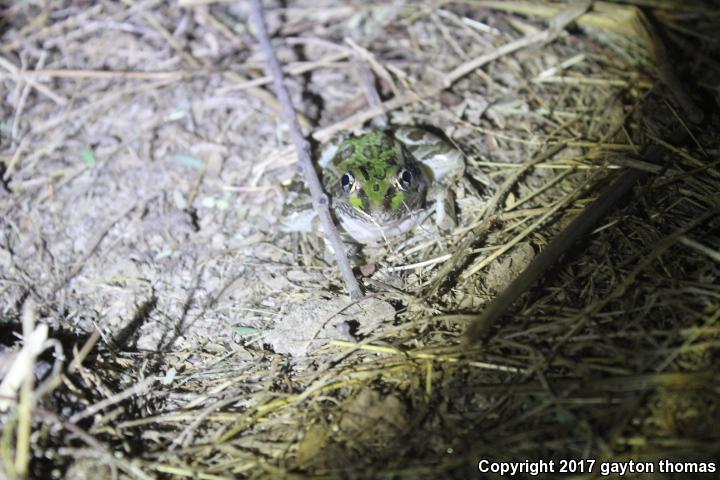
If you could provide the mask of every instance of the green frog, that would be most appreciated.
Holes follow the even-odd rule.
[[[391,132],[375,130],[330,144],[323,152],[319,163],[323,173],[323,185],[331,200],[331,209],[340,227],[355,241],[362,244],[377,244],[408,231],[421,222],[434,210],[437,224],[447,231],[455,226],[454,205],[450,193],[453,184],[462,176],[465,166],[464,156],[460,151],[433,133],[419,128],[403,127]],[[312,230],[313,228],[290,228],[290,230]]]

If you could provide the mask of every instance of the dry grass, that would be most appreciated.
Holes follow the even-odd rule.
[[[318,236],[281,232],[278,223],[296,162],[242,2],[126,0],[119,2],[19,2],[3,8],[0,50],[0,162],[0,312],[2,324],[0,469],[5,477],[58,478],[407,478],[476,476],[478,460],[574,459],[706,462],[720,458],[718,357],[720,285],[720,172],[718,168],[718,14],[702,3],[644,2],[669,48],[665,53],[632,3],[598,4],[566,32],[546,21],[567,9],[561,4],[480,1],[420,3],[314,2],[267,3],[270,29],[306,134],[318,141],[368,125],[421,123],[439,128],[468,155],[467,173],[459,188],[460,225],[444,237],[428,226],[365,256],[374,263],[362,279],[371,295],[351,306]],[[462,334],[479,312],[620,173],[645,172],[632,193],[493,324],[487,342],[471,348],[461,345]],[[329,342],[316,332],[307,356],[289,356],[267,338],[297,316],[318,317],[322,327],[353,319],[358,332]],[[669,69],[682,79],[679,86],[653,88]],[[487,179],[496,185],[490,203],[477,200]],[[664,145],[657,155],[647,155],[649,145]]]

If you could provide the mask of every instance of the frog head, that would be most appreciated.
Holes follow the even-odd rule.
[[[336,172],[339,177],[337,191],[350,206],[357,210],[359,214],[365,214],[376,219],[383,219],[401,216],[408,213],[423,203],[428,180],[419,164],[408,151],[404,145],[387,133],[380,131],[374,131],[361,136],[344,140],[339,146],[333,162]]]

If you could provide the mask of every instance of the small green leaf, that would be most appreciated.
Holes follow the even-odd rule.
[[[238,325],[234,327],[235,330],[238,335],[246,337],[260,333],[258,329],[251,327]]]
[[[182,165],[198,170],[203,170],[205,166],[203,161],[194,157],[190,155],[182,154],[176,154],[171,158],[176,162]]]
[[[83,148],[80,153],[82,159],[86,165],[90,166],[94,166],[98,163],[97,162],[96,158],[93,152],[90,148]]]

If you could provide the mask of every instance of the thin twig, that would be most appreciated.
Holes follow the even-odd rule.
[[[306,182],[311,194],[313,206],[320,219],[326,238],[334,251],[339,269],[351,298],[355,300],[363,296],[362,291],[353,273],[347,256],[345,247],[333,222],[330,212],[328,199],[322,188],[321,184],[313,167],[310,155],[310,145],[303,135],[293,106],[284,83],[284,77],[268,34],[263,14],[261,0],[251,0],[251,18],[257,32],[257,38],[266,59],[269,72],[273,79],[275,90],[297,151],[298,157]]]
[[[67,105],[68,101],[67,99],[55,93],[49,88],[31,78],[25,78],[24,81],[35,89],[49,98],[57,104],[61,106]],[[0,67],[3,67],[15,77],[19,76],[20,70],[12,62],[0,56]]]

